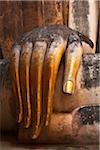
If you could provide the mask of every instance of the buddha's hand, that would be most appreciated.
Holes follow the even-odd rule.
[[[11,58],[11,72],[12,76],[13,86],[17,108],[17,118],[19,125],[20,125],[26,128],[32,127],[33,130],[32,135],[32,139],[36,139],[40,133],[41,129],[49,124],[53,108],[53,99],[55,84],[57,76],[59,65],[63,56],[65,56],[64,61],[65,59],[64,81],[63,88],[63,92],[70,94],[74,93],[76,75],[79,67],[83,52],[82,43],[82,41],[84,41],[92,47],[93,47],[93,45],[92,41],[78,32],[68,28],[65,26],[58,26],[54,25],[56,26],[51,26],[38,28],[34,29],[30,32],[24,35],[17,41],[13,47]]]

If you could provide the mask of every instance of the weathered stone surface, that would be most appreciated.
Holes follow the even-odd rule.
[[[16,112],[16,108],[14,100],[14,97],[12,91],[12,85],[10,75],[10,69],[9,62],[7,60],[1,59],[0,62],[0,129],[5,130],[11,130],[15,129],[16,123],[15,118],[16,114],[15,116]]]
[[[43,7],[44,15],[43,13],[44,20],[44,24],[46,25],[50,25],[53,24],[51,25],[58,24],[63,24],[63,19],[62,8],[63,10],[62,5],[62,1],[58,0],[54,1],[43,1]]]
[[[89,49],[91,48],[89,47],[84,43],[84,47],[86,51],[85,52],[95,53],[96,49],[97,34],[98,28],[99,8],[99,1],[94,1],[96,0],[90,1],[88,0],[84,1],[80,1],[80,2],[75,0],[71,0],[70,2],[69,0],[69,21],[68,23],[71,28],[79,31],[88,37],[94,42],[94,46],[93,50]]]
[[[9,57],[11,53],[12,46],[15,40],[19,36],[23,33],[23,25],[22,20],[23,22],[22,15],[22,7],[21,3],[23,2],[16,1],[18,2],[12,1],[14,2],[8,1],[0,1],[0,46],[2,49],[3,57],[5,58],[9,58]]]
[[[98,59],[97,60],[96,56],[92,55],[89,57],[87,56],[89,55],[84,55],[83,60],[83,67],[84,65],[83,72],[83,76],[85,85],[84,85],[88,90],[92,87],[97,88],[95,87],[100,86],[100,81],[99,83],[100,75],[100,55],[98,54],[96,55],[98,55]]]
[[[80,145],[82,146],[76,145],[78,146],[74,145],[70,144],[71,145],[67,144],[69,145],[65,144],[60,144],[62,145],[58,144],[53,145],[55,144],[46,144],[48,145],[44,144],[27,144],[29,145],[23,144],[19,144],[17,141],[15,136],[12,136],[8,134],[9,135],[5,134],[7,135],[3,135],[1,138],[0,143],[0,148],[4,150],[20,150],[18,149],[22,150],[26,149],[24,150],[33,150],[31,149],[38,150],[81,150],[79,149],[84,150],[99,150],[99,145],[82,145],[84,146]]]
[[[35,27],[42,26],[44,23],[43,14],[43,10],[42,1],[23,1],[22,4],[23,18],[23,31],[24,33],[30,31]]]

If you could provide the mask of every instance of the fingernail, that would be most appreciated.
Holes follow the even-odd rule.
[[[67,81],[65,87],[65,92],[69,94],[72,94],[73,92],[74,85],[72,81]]]

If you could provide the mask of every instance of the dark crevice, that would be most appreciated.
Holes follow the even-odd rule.
[[[98,28],[97,37],[97,41],[96,46],[97,44],[96,49],[96,53],[100,53],[100,46],[99,48],[100,42],[100,34],[99,36],[100,32],[100,29],[99,31],[100,27],[100,19],[99,17]]]
[[[0,59],[3,59],[2,48],[0,46]]]

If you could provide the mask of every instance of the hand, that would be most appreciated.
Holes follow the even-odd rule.
[[[56,26],[51,26],[38,28],[34,29],[30,32],[24,35],[17,42],[16,41],[12,51],[11,62],[11,70],[13,85],[13,87],[15,95],[16,104],[18,112],[17,111],[18,120],[17,118],[18,121],[23,127],[28,128],[31,126],[33,128],[32,137],[34,139],[36,139],[39,135],[41,130],[44,126],[48,126],[51,116],[53,110],[52,106],[53,102],[54,89],[60,62],[65,52],[65,63],[64,80],[63,91],[66,93],[71,94],[74,92],[75,86],[75,80],[83,52],[82,43],[82,41],[84,41],[90,45],[92,47],[94,46],[93,45],[92,41],[87,38],[80,33],[78,33],[78,32],[61,25],[58,26],[54,25]]]

